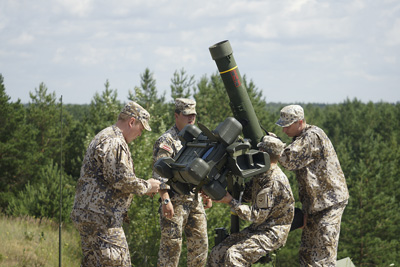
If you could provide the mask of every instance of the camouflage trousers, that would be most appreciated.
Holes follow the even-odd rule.
[[[208,250],[207,221],[205,211],[200,197],[198,201],[188,196],[177,195],[171,200],[174,208],[174,215],[172,219],[168,219],[160,214],[160,222],[161,232],[160,249],[159,249],[157,266],[178,266],[182,245],[182,234],[185,233],[187,244],[187,266],[191,266],[195,267],[204,266],[206,262]]]
[[[105,228],[93,223],[81,223],[75,225],[80,234],[83,254],[83,258],[81,266],[125,266],[131,266],[130,256],[128,246],[124,232],[122,228]]]
[[[219,244],[213,248],[207,262],[207,266],[213,267],[228,266],[250,266],[268,253],[279,248],[285,244],[289,233],[290,225],[286,226],[277,226],[277,229],[270,231],[269,230],[263,231],[252,231],[248,228],[246,228],[240,232],[232,234]]]
[[[301,240],[301,244],[299,252],[300,262],[300,266],[336,266],[336,261],[340,230],[341,218],[348,201],[343,202],[321,211],[314,214],[308,215],[306,226],[303,229]]]

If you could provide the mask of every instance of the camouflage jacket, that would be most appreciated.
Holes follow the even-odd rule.
[[[114,125],[103,130],[97,134],[91,142],[88,148],[82,165],[80,177],[77,184],[73,210],[71,217],[75,222],[96,220],[92,222],[105,224],[109,227],[118,227],[122,226],[123,219],[132,201],[133,194],[143,195],[151,189],[151,185],[146,181],[135,176],[134,167],[129,148],[119,128]]]
[[[279,162],[286,168],[295,172],[299,187],[299,196],[303,206],[303,211],[310,214],[323,210],[333,205],[347,200],[349,196],[344,174],[341,168],[337,155],[331,142],[322,129],[312,125],[307,125],[300,135],[293,139],[292,143],[285,148],[280,158]]]
[[[158,138],[154,145],[153,152],[153,164],[159,159],[163,157],[169,157],[174,158],[182,147],[182,143],[178,138],[179,131],[176,125],[175,125],[168,130]],[[170,186],[165,183],[169,180],[162,177],[153,170],[153,178],[157,179],[161,181],[160,189],[170,189]]]
[[[253,178],[250,183],[246,184],[246,189],[242,198],[246,201],[251,200],[251,206],[245,204],[241,204],[236,200],[231,201],[229,204],[231,207],[241,219],[252,222],[250,226],[250,230],[259,231],[277,229],[277,233],[283,231],[288,234],[293,220],[294,212],[294,199],[289,182],[286,176],[277,165],[273,165],[267,172],[258,175]]]

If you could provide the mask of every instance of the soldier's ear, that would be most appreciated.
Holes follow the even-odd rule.
[[[134,127],[133,126],[135,123],[136,119],[133,117],[131,117],[129,121],[130,122],[128,122],[130,127]]]

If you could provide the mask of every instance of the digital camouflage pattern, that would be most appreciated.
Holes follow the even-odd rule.
[[[267,135],[263,137],[262,141],[257,144],[257,147],[262,149],[269,154],[277,155],[279,156],[284,148],[286,144],[284,143],[279,139],[275,136]]]
[[[282,127],[287,127],[294,123],[295,122],[304,119],[304,113],[303,108],[299,105],[289,105],[281,109],[280,114],[280,119],[275,123],[278,125]]]
[[[180,111],[184,115],[186,115],[197,114],[195,109],[196,105],[196,103],[194,100],[186,98],[179,98],[175,99],[175,109]]]
[[[84,255],[84,262],[91,262],[94,264],[89,266],[100,266],[93,263],[93,258],[100,255],[97,249],[101,248],[102,252],[107,247],[113,248],[110,253],[103,253],[101,258],[96,258],[96,262],[102,261],[107,259],[106,255],[111,256],[107,260],[112,260],[114,253],[121,253],[116,251],[114,245],[127,253],[129,253],[122,227],[123,221],[127,214],[128,209],[131,205],[133,194],[143,195],[151,189],[151,185],[146,181],[136,177],[130,151],[121,131],[117,126],[113,125],[103,130],[97,134],[91,142],[87,150],[83,163],[80,176],[76,188],[76,192],[73,209],[71,213],[71,218],[77,228],[80,232]],[[124,258],[129,257],[129,264],[120,266],[130,266],[130,256],[121,254]],[[91,233],[86,232],[87,229],[98,229],[89,232]],[[110,265],[101,262],[101,265]]]
[[[145,109],[135,102],[131,101],[125,105],[121,112],[122,113],[126,114],[139,120],[142,124],[146,130],[151,131],[151,129],[149,125],[150,115]]]
[[[242,219],[253,223],[241,232],[232,234],[219,244],[213,248],[206,266],[250,266],[263,256],[269,252],[277,249],[285,245],[294,215],[294,199],[288,179],[277,165],[272,165],[270,169],[265,173],[256,176],[246,185],[242,200],[251,202],[251,206],[242,204],[234,199],[229,203],[232,210]]]
[[[171,220],[165,217],[161,213],[161,205],[160,208],[160,220],[161,234],[160,247],[157,266],[178,266],[182,243],[182,234],[184,231],[187,241],[187,266],[204,266],[206,262],[208,249],[207,223],[206,216],[202,202],[197,200],[194,192],[189,195],[181,195],[175,192],[172,193],[170,187],[166,183],[169,179],[161,177],[153,170],[153,178],[161,180],[160,189],[170,189],[169,193],[175,214]],[[153,162],[155,162],[160,158],[165,157],[169,157],[173,158],[183,146],[178,138],[179,129],[175,125],[167,131],[156,141],[153,151]]]
[[[179,131],[176,125],[174,125],[161,136],[157,139],[154,145],[153,150],[153,164],[159,159],[163,157],[169,157],[173,158],[179,151],[183,147],[181,143],[178,138]],[[161,177],[158,173],[153,170],[153,178],[160,180],[161,184],[160,185],[160,189],[170,189],[170,186],[166,184],[169,179]]]
[[[182,234],[185,232],[187,249],[187,266],[192,267],[204,266],[206,262],[208,250],[207,221],[203,205],[200,196],[197,200],[193,195],[174,195],[171,199],[174,209],[174,215],[171,220],[161,215],[161,206],[159,210],[160,214],[160,225],[161,231],[160,250],[159,250],[157,266],[178,266],[182,245]]]
[[[115,228],[107,228],[97,223],[81,223],[76,225],[81,237],[81,244],[84,257],[80,266],[131,266],[130,255],[125,235],[123,230],[121,227]],[[74,210],[76,216],[78,216],[81,211],[77,210]]]
[[[299,249],[300,266],[315,266],[336,267],[337,250],[339,238],[341,218],[347,202],[343,202],[321,211],[314,214],[308,215],[306,227],[304,227],[302,234],[300,250]]]
[[[347,200],[349,198],[349,194],[344,175],[334,148],[331,142],[323,130],[318,127],[311,125],[307,125],[300,135],[296,137],[293,142],[284,149],[279,160],[283,167],[289,170],[295,171],[299,186],[299,195],[304,211],[308,214],[312,214]]]
[[[337,155],[331,142],[323,130],[318,127],[311,125],[306,125],[300,136],[294,138],[292,143],[285,148],[280,158],[279,162],[286,168],[295,172],[299,187],[299,195],[304,213],[308,214],[308,221],[303,230],[300,252],[302,261],[301,266],[331,266],[335,266],[340,227],[341,217],[345,206],[349,198],[349,194],[344,174],[341,168]],[[321,261],[325,256],[325,265],[319,265],[315,260]],[[333,208],[338,205],[344,206],[336,211]]]

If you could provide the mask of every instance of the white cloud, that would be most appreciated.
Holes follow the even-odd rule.
[[[87,16],[92,9],[93,9],[93,5],[95,4],[93,0],[57,0],[57,1],[61,6],[61,8],[65,8],[68,12],[74,15],[81,16],[79,17]]]
[[[84,44],[79,46],[78,50],[76,50],[77,54],[74,58],[75,61],[85,66],[92,66],[105,63],[104,61],[109,53],[112,53],[112,51],[101,48],[95,47],[89,44]]]
[[[113,2],[102,0],[66,0],[48,1],[4,0],[0,12],[0,33],[4,41],[0,43],[0,64],[9,93],[33,88],[42,81],[70,95],[76,90],[80,93],[80,99],[71,97],[71,101],[80,101],[88,103],[93,95],[93,89],[102,90],[102,85],[107,78],[120,89],[125,90],[139,84],[139,76],[147,66],[157,78],[157,85],[167,89],[173,72],[182,68],[197,78],[217,71],[207,47],[222,40],[230,40],[240,71],[262,88],[278,90],[276,94],[268,91],[268,97],[274,95],[276,101],[283,101],[289,98],[281,91],[305,101],[309,100],[325,102],[333,101],[332,95],[319,89],[325,87],[337,92],[337,99],[344,99],[346,94],[367,98],[374,96],[356,91],[361,87],[366,90],[373,90],[377,87],[386,88],[386,99],[393,101],[400,100],[400,93],[393,94],[400,83],[400,48],[400,2],[396,0],[324,0],[286,0],[272,1],[250,0],[215,1],[155,0],[124,0]],[[312,93],[300,96],[293,88]],[[68,75],[68,84],[64,79]]]
[[[351,71],[345,74],[352,76],[368,81],[372,82],[376,82],[380,80],[381,79],[380,77],[375,75],[371,75],[370,73],[365,72],[361,70],[354,70],[356,71]]]
[[[351,18],[354,14],[350,7],[342,6],[340,12],[325,1],[323,2],[311,0],[303,0],[301,1],[280,1],[281,5],[277,7],[275,6],[273,12],[268,12],[265,16],[259,15],[257,23],[248,22],[246,25],[246,30],[251,36],[266,39],[274,39],[279,38],[288,39],[304,39],[308,38],[327,39],[341,39],[351,37],[349,32],[353,27]]]
[[[15,38],[10,40],[10,44],[15,45],[27,45],[31,44],[34,40],[35,39],[33,35],[29,34],[29,33],[24,32]]]
[[[65,58],[65,50],[67,50],[63,47],[60,47],[56,49],[55,54],[53,57],[52,61],[55,63],[57,63],[62,62]]]
[[[390,46],[399,46],[400,44],[400,18],[397,18],[394,22],[390,29],[386,32],[385,37],[386,38],[385,43]]]
[[[292,12],[300,13],[301,12],[307,12],[307,9],[310,9],[310,7],[312,8],[316,3],[316,1],[312,0],[296,0],[298,1],[293,1],[289,3],[287,10],[291,13]]]

